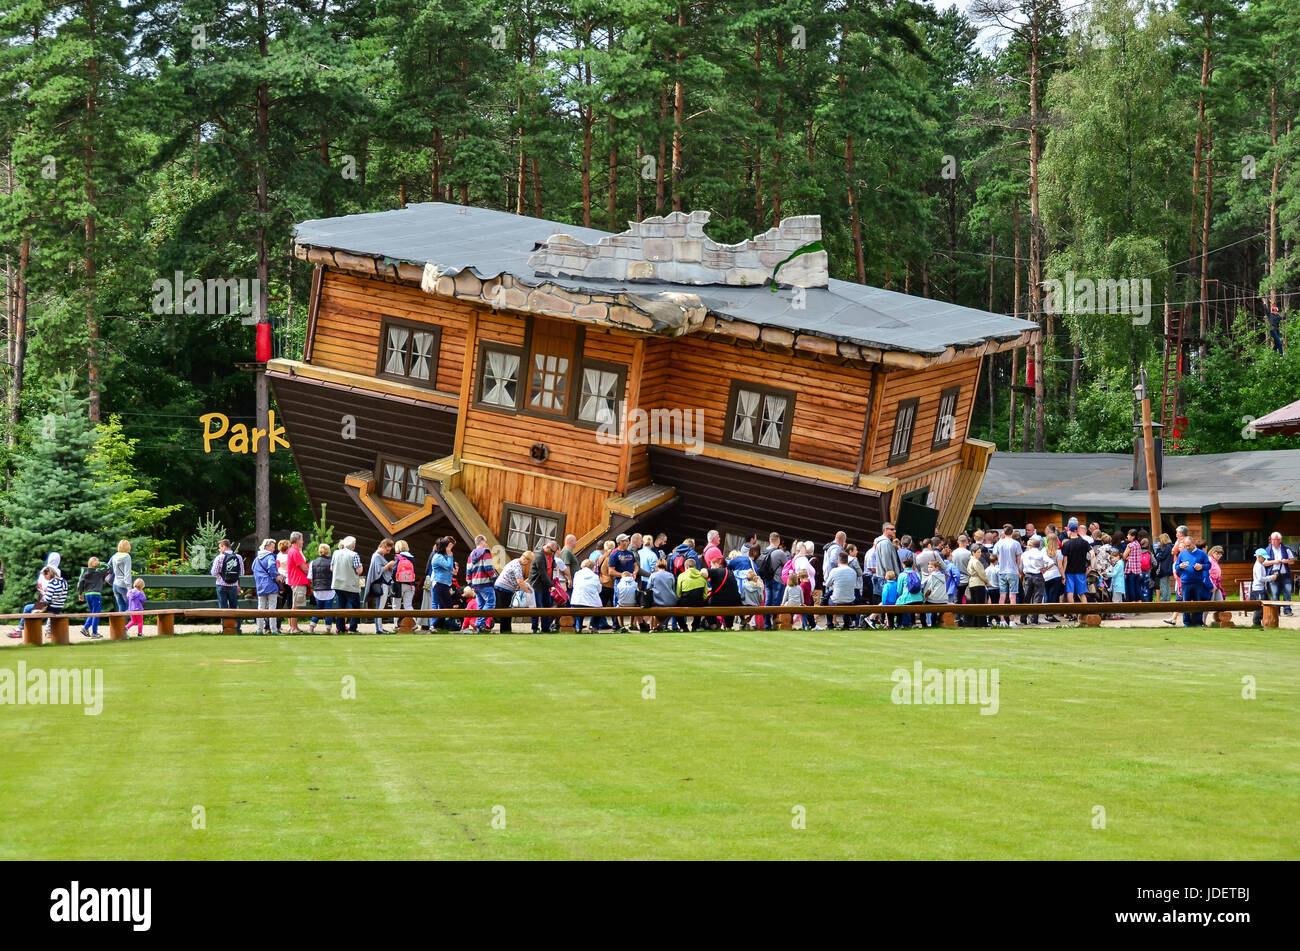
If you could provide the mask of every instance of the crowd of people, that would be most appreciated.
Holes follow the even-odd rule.
[[[74,593],[77,601],[84,601],[87,616],[82,626],[82,633],[90,639],[102,639],[98,614],[103,610],[104,587],[110,587],[118,612],[128,613],[127,637],[133,627],[143,637],[144,608],[146,599],[144,578],[133,579],[130,541],[124,539],[119,541],[115,554],[103,565],[97,556],[91,556],[80,571],[75,591],[71,590],[63,575],[60,552],[50,552],[35,579],[35,600],[25,605],[22,614],[36,612],[46,615],[62,614]],[[18,626],[7,634],[11,638],[22,637],[22,627]],[[48,618],[43,626],[48,634],[49,623]]]
[[[579,551],[577,536],[548,540],[499,567],[484,535],[464,557],[450,535],[437,540],[421,571],[406,541],[384,538],[365,563],[349,535],[334,548],[322,543],[309,561],[300,531],[283,540],[265,539],[250,561],[258,609],[313,609],[307,632],[357,633],[360,619],[329,614],[338,609],[419,609],[570,608],[575,630],[761,629],[781,620],[760,614],[708,615],[662,619],[643,613],[648,607],[791,607],[795,629],[911,627],[937,624],[941,604],[1042,604],[1041,612],[1025,616],[1023,624],[1055,623],[1083,613],[1076,605],[1144,601],[1225,601],[1220,561],[1224,550],[1193,537],[1184,525],[1153,540],[1142,528],[1106,534],[1095,521],[1085,528],[1073,517],[1062,529],[1048,524],[1041,535],[1033,524],[915,540],[887,522],[871,544],[860,549],[841,532],[818,551],[814,542],[770,534],[764,546],[755,534],[724,554],[720,531],[709,531],[701,551],[692,537],[669,549],[666,534],[623,534],[590,551]],[[130,623],[143,636],[144,579],[133,579],[129,541],[123,540],[105,566],[93,556],[81,571],[75,592],[92,615],[101,611],[103,587],[110,586],[119,612],[131,612]],[[1256,550],[1250,597],[1290,602],[1295,555],[1275,531],[1267,547]],[[237,608],[246,572],[245,558],[224,538],[210,566],[220,608]],[[71,594],[54,551],[36,578],[37,597],[23,612],[60,613]],[[436,619],[423,630],[511,631],[510,620],[471,616],[462,621]],[[1022,622],[1013,614],[959,615],[959,625],[1016,627]],[[1175,612],[1163,623],[1203,624],[1201,613]],[[282,634],[278,618],[257,618],[256,633]],[[550,632],[554,618],[535,615],[528,620],[532,632]],[[98,617],[87,617],[82,630],[90,638],[100,638]],[[861,612],[818,614],[821,606],[862,607]],[[917,606],[906,613],[870,610],[881,605]],[[286,632],[302,632],[299,619],[289,618]],[[601,608],[619,610],[614,618],[589,613]],[[374,618],[376,632],[387,633],[382,618]]]
[[[458,541],[449,536],[438,539],[421,572],[406,542],[386,537],[364,563],[351,536],[332,551],[322,544],[314,560],[307,561],[298,532],[285,541],[266,540],[253,561],[259,607],[315,607],[322,613],[311,621],[309,631],[357,632],[357,618],[329,617],[332,608],[420,609],[570,608],[574,630],[689,630],[731,627],[760,629],[773,623],[764,614],[657,619],[641,612],[650,607],[796,606],[795,629],[907,627],[935,625],[941,604],[1043,604],[1042,611],[1019,620],[1015,615],[960,616],[962,626],[1014,626],[1073,620],[1083,603],[1224,600],[1220,548],[1193,537],[1184,525],[1153,540],[1142,528],[1107,534],[1095,522],[1085,527],[1073,518],[1062,528],[1049,524],[1040,535],[1034,524],[915,540],[887,524],[869,546],[860,549],[841,532],[820,548],[810,540],[787,540],[773,532],[763,545],[753,533],[734,549],[723,552],[721,532],[709,531],[702,546],[692,537],[670,548],[666,534],[623,534],[590,551],[579,550],[576,536],[547,541],[499,566],[482,535],[468,553],[457,553]],[[1294,554],[1277,533],[1257,555],[1255,597],[1290,601]],[[243,560],[224,543],[211,569],[231,606],[236,602]],[[470,616],[463,621],[438,620],[425,628],[484,632],[512,629],[509,620]],[[532,632],[549,632],[557,619],[535,615],[527,621]],[[1175,612],[1164,623],[1203,624],[1202,614]],[[875,605],[915,605],[909,613],[871,611]],[[864,611],[824,615],[815,608],[861,606]],[[258,631],[278,631],[275,620],[258,621]],[[614,618],[588,613],[601,608],[621,611]],[[375,630],[385,632],[384,621],[375,619]]]

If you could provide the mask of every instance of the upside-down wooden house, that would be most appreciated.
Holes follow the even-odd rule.
[[[420,552],[444,533],[469,541],[480,532],[512,553],[571,532],[585,546],[634,528],[667,531],[673,543],[717,527],[732,545],[751,531],[824,541],[843,528],[858,543],[869,542],[889,518],[916,532],[962,530],[982,481],[993,446],[966,437],[983,356],[1033,342],[1035,323],[829,278],[818,217],[791,218],[749,241],[723,246],[704,235],[708,212],[676,213],[639,222],[618,235],[496,211],[431,202],[399,210],[303,222],[295,231],[295,255],[316,265],[303,359],[274,359],[265,367],[312,506],[328,503],[328,520],[368,547],[382,535],[405,538]]]

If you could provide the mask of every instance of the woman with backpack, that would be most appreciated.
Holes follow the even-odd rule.
[[[1150,603],[1153,599],[1153,552],[1150,537],[1145,531],[1141,531],[1138,538],[1141,551],[1140,555],[1141,577],[1139,581],[1139,591],[1142,601]]]
[[[391,602],[395,609],[412,610],[415,592],[416,572],[415,561],[409,550],[409,543],[402,538],[395,542],[394,582],[390,596]]]

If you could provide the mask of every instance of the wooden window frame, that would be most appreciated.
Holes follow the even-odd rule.
[[[418,468],[421,464],[412,460],[387,453],[381,453],[376,456],[374,470],[375,494],[386,501],[390,501],[404,504],[423,505],[424,499],[414,503],[404,497],[395,499],[385,494],[384,465],[389,464],[402,467],[407,474],[414,473],[427,500],[428,492],[419,476]]]
[[[582,357],[585,345],[585,328],[579,324],[574,327],[574,348],[570,359],[569,380],[564,413],[550,412],[529,407],[529,400],[533,369],[534,349],[533,345],[536,331],[535,318],[530,317],[527,324],[521,362],[521,391],[517,400],[518,412],[523,415],[559,422],[575,423],[576,414],[575,380],[579,375],[583,362]],[[571,323],[558,318],[541,318],[545,321],[560,325]]]
[[[1207,549],[1219,545],[1224,548],[1224,564],[1250,564],[1254,562],[1253,552],[1260,547],[1267,547],[1270,532],[1263,529],[1213,529],[1207,538]],[[1262,539],[1262,543],[1252,546],[1246,541],[1247,536],[1255,535]],[[1231,555],[1234,549],[1240,548],[1241,559],[1233,559]],[[1233,544],[1230,538],[1235,535],[1240,536],[1240,545]]]
[[[471,408],[512,415],[526,416],[572,425],[578,428],[597,431],[601,424],[581,419],[578,415],[582,392],[582,380],[586,369],[615,373],[619,380],[618,389],[620,402],[626,399],[627,384],[630,368],[625,364],[584,358],[586,329],[580,326],[576,328],[575,351],[570,364],[570,382],[566,412],[561,414],[528,408],[528,394],[532,370],[534,321],[529,317],[522,346],[518,346],[485,340],[479,342],[473,394],[470,402]],[[482,398],[483,380],[487,364],[486,355],[489,350],[516,356],[519,361],[519,377],[515,405],[510,407],[484,402]],[[615,419],[621,433],[623,420]]]
[[[400,382],[430,390],[437,390],[437,376],[440,363],[441,335],[442,327],[436,324],[383,315],[381,319],[379,342],[375,373],[376,377]],[[389,373],[385,369],[388,331],[389,327],[399,327],[413,331],[429,333],[433,335],[433,346],[430,357],[431,361],[429,380],[418,380],[404,374]],[[408,368],[409,364],[411,340],[408,340],[407,348]]]
[[[618,405],[626,399],[627,378],[629,369],[626,365],[594,360],[580,360],[578,367],[573,403],[573,424],[578,427],[595,431],[601,429],[602,423],[582,419],[578,414],[582,400],[583,379],[588,369],[616,374],[618,378],[617,390],[618,396],[615,407],[615,433],[621,433],[623,419],[619,418]]]
[[[507,551],[519,555],[523,554],[523,549],[513,549],[508,546],[509,534],[509,517],[512,512],[536,517],[538,516],[555,519],[558,524],[556,539],[557,545],[562,546],[566,531],[566,514],[511,502],[502,502],[500,530],[498,535]],[[535,532],[530,537],[531,547],[527,550],[535,550],[537,541]]]
[[[477,358],[478,362],[473,384],[474,388],[471,404],[472,408],[518,416],[520,412],[520,404],[522,397],[522,377],[525,367],[525,351],[519,347],[486,340],[479,343]],[[520,378],[517,382],[515,405],[511,407],[493,403],[483,402],[482,391],[487,365],[486,355],[490,350],[518,357]]]
[[[907,462],[910,458],[916,427],[919,403],[919,398],[909,398],[899,402],[895,417],[894,425],[891,430],[890,454],[886,465],[891,466]],[[895,454],[894,448],[898,441],[898,426],[906,408],[911,408],[911,419],[906,442],[906,447],[902,452]]]
[[[743,380],[731,380],[722,435],[722,444],[749,451],[776,457],[788,458],[790,441],[794,423],[796,403],[796,391]],[[760,395],[758,424],[761,428],[761,412],[767,396],[783,397],[787,402],[786,419],[781,436],[781,445],[777,448],[760,446],[757,439],[752,443],[734,439],[734,425],[739,393],[742,389]]]
[[[960,396],[960,386],[954,386],[943,389],[940,394],[933,439],[931,449],[936,450],[947,448],[955,441],[957,433],[956,426],[957,412]],[[940,439],[944,403],[950,396],[952,400],[953,429],[948,438]]]

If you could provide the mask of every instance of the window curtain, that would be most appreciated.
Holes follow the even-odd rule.
[[[409,331],[399,327],[389,327],[387,339],[387,354],[385,364],[385,372],[400,375],[405,375],[406,371],[405,359],[407,342],[409,337]]]
[[[507,545],[511,550],[526,551],[531,549],[530,540],[532,525],[532,517],[528,514],[511,511],[509,515],[509,524],[507,536]]]
[[[516,403],[517,381],[519,365],[519,357],[513,354],[489,351],[486,355],[487,359],[487,366],[485,375],[483,401],[493,405],[514,407]]]
[[[787,404],[787,398],[769,395],[765,398],[762,425],[758,444],[766,448],[781,449],[782,435]]]
[[[579,418],[586,421],[598,423],[614,422],[616,418],[617,389],[619,378],[618,374],[596,369],[585,369],[583,375],[582,399],[579,409]]]
[[[733,439],[737,441],[752,443],[756,442],[756,426],[759,398],[759,394],[741,389],[737,394],[736,413],[733,430]]]
[[[414,333],[412,344],[412,355],[410,370],[408,375],[413,379],[428,381],[430,377],[434,339],[434,334],[418,331]]]

